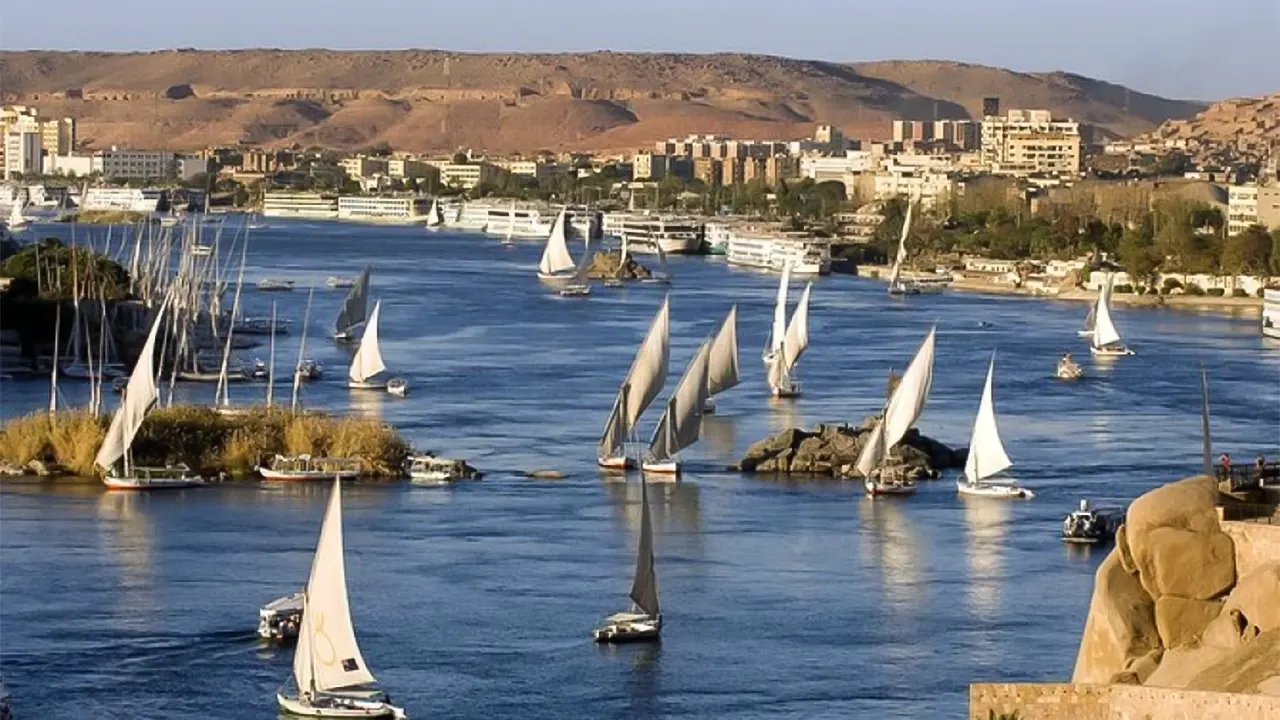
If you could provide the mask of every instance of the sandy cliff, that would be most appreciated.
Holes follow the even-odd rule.
[[[430,50],[347,52],[312,50],[174,51],[141,53],[49,52],[0,52],[5,101],[37,105],[44,113],[78,118],[81,136],[95,147],[122,145],[189,149],[243,141],[273,145],[303,144],[355,149],[382,142],[407,150],[438,151],[467,146],[494,151],[553,149],[621,149],[647,145],[655,139],[692,132],[720,132],[740,137],[779,138],[810,136],[816,123],[831,123],[858,137],[886,137],[893,118],[927,119],[977,117],[984,96],[999,95],[1004,107],[1046,107],[1121,136],[1149,130],[1171,118],[1188,118],[1204,106],[1137,93],[1115,85],[1064,73],[1027,73],[942,61],[843,64],[744,54],[689,55],[597,52],[572,54],[471,54]]]

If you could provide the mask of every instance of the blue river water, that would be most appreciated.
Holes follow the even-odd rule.
[[[744,383],[725,394],[690,451],[682,483],[652,487],[658,574],[666,625],[661,646],[599,649],[588,638],[595,620],[626,605],[639,519],[639,484],[606,479],[594,469],[595,444],[615,393],[665,289],[656,285],[600,288],[584,300],[551,295],[534,279],[539,243],[505,248],[482,236],[326,223],[274,222],[253,234],[246,279],[293,278],[300,289],[291,293],[244,292],[248,314],[267,315],[274,300],[295,329],[277,348],[281,367],[292,365],[309,284],[317,284],[308,348],[329,372],[304,390],[304,405],[383,417],[420,448],[467,459],[488,473],[484,481],[447,488],[358,483],[344,490],[348,580],[356,630],[369,666],[411,718],[682,718],[963,717],[969,682],[1069,678],[1100,552],[1079,552],[1058,542],[1059,519],[1082,497],[1119,503],[1200,467],[1199,369],[1210,371],[1216,448],[1244,458],[1280,449],[1280,344],[1261,338],[1256,319],[1116,308],[1116,323],[1139,355],[1102,364],[1074,334],[1085,318],[1083,305],[953,292],[891,301],[879,283],[841,275],[814,281],[810,347],[798,370],[806,394],[791,402],[770,399],[757,353],[766,338],[777,277],[728,267],[718,258],[673,258],[671,388],[697,346],[737,303]],[[109,494],[89,481],[0,485],[0,667],[19,718],[265,718],[277,716],[273,693],[290,673],[291,653],[259,646],[253,633],[258,606],[305,583],[328,485],[235,484],[169,494]],[[726,471],[751,442],[788,427],[857,420],[879,408],[890,368],[901,370],[934,323],[939,331],[934,389],[919,428],[950,445],[966,445],[991,351],[996,350],[996,410],[1015,476],[1039,493],[1032,502],[958,499],[951,476],[901,500],[867,500],[855,482],[776,480]],[[373,296],[383,301],[381,335],[387,366],[413,383],[409,398],[350,392],[342,385],[351,352],[327,340],[342,293],[323,287],[327,275],[354,275],[365,262],[373,264]],[[47,381],[4,380],[0,410],[7,417],[47,405]],[[1073,385],[1051,379],[1056,358],[1075,351],[1089,375]],[[233,385],[232,401],[261,402],[263,385]],[[209,401],[211,386],[179,387],[179,399]],[[567,473],[564,480],[531,480],[521,473],[542,467]],[[84,402],[86,387],[66,382],[63,402]]]

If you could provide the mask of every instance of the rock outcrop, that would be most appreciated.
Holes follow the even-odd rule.
[[[588,277],[598,279],[637,280],[653,277],[651,271],[635,261],[633,257],[628,256],[620,269],[621,252],[605,251],[595,253],[592,259],[592,263],[588,271]]]
[[[744,472],[849,476],[874,423],[874,418],[866,418],[859,426],[819,424],[811,431],[793,428],[751,445],[737,467]],[[915,479],[936,478],[943,469],[963,466],[967,458],[967,449],[954,450],[939,442],[924,436],[912,427],[898,445],[890,451],[891,462],[911,468]]]
[[[1234,692],[1264,692],[1280,694],[1280,556],[1238,578],[1234,541],[1222,530],[1215,507],[1216,485],[1213,479],[1201,475],[1153,490],[1132,502],[1115,548],[1097,570],[1094,591],[1074,670],[1073,683],[1136,683],[1154,686]]]

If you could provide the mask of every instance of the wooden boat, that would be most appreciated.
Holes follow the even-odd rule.
[[[593,631],[593,638],[598,643],[625,643],[655,641],[659,640],[662,626],[662,617],[659,604],[653,546],[653,537],[647,493],[647,484],[642,475],[641,482],[641,527],[634,578],[629,596],[633,603],[632,610],[607,616]]]
[[[921,293],[921,289],[914,283],[904,280],[902,276],[902,266],[906,259],[906,249],[905,245],[910,232],[914,203],[909,202],[906,212],[894,263],[891,270],[887,288],[888,295],[895,296],[916,295]]]
[[[349,286],[349,291],[344,298],[343,303],[335,320],[334,338],[342,343],[354,340],[359,330],[365,323],[368,317],[368,298],[371,266],[366,266],[359,276]],[[339,287],[337,284],[330,287]]]
[[[673,477],[677,476],[680,471],[679,452],[695,443],[699,436],[702,417],[702,409],[707,399],[707,378],[712,339],[708,339],[700,346],[683,374],[659,419],[641,467],[644,472]]]
[[[669,354],[669,298],[665,298],[655,316],[617,395],[600,440],[597,453],[597,461],[600,467],[609,470],[623,470],[633,466],[625,450],[625,443],[633,434],[640,417],[661,390],[667,378]]]
[[[992,389],[995,357],[993,352],[978,412],[971,435],[968,455],[963,478],[957,481],[957,492],[963,495],[996,498],[1014,498],[1029,499],[1035,497],[1033,492],[1020,486],[1015,480],[992,480],[1012,465],[1000,438],[995,415]]]
[[[1091,340],[1090,351],[1094,356],[1113,357],[1135,355],[1136,353],[1122,342],[1121,336],[1112,319],[1109,307],[1109,288],[1104,287],[1099,294],[1095,307],[1095,325]]]
[[[713,340],[708,361],[707,386],[707,398],[703,405],[703,414],[713,414],[716,410],[714,396],[736,386],[740,381],[738,344],[736,334],[736,305],[733,305]]]
[[[293,456],[285,456],[276,454],[269,466],[259,466],[255,468],[264,480],[273,481],[320,480],[335,479],[354,479],[360,476],[360,464],[358,460],[346,458],[315,458],[308,454]]]
[[[807,284],[790,322],[786,322],[786,307],[790,269],[788,265],[783,271],[775,304],[773,321],[769,341],[762,355],[771,392],[774,397],[785,398],[800,396],[800,385],[794,378],[794,368],[809,345],[808,326],[808,315],[812,283]]]
[[[867,493],[873,497],[884,495],[906,495],[914,493],[916,483],[906,475],[904,468],[885,465],[891,450],[919,418],[927,401],[932,379],[937,328],[932,328],[928,334],[888,399],[883,412],[873,428],[871,436],[864,444],[856,465],[857,472],[862,475]]]

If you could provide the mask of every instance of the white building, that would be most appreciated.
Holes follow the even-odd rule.
[[[122,180],[160,180],[176,178],[178,169],[177,164],[178,157],[175,153],[166,151],[122,150],[114,148],[97,153],[101,160],[102,175],[107,179]]]
[[[413,196],[340,196],[337,203],[337,219],[365,222],[399,224],[425,223],[431,203],[429,199]]]
[[[801,177],[810,178],[817,182],[833,181],[843,182],[846,174],[865,172],[875,169],[877,160],[872,157],[870,151],[847,151],[844,155],[827,157],[821,156],[808,156],[800,158],[799,163]]]
[[[455,188],[471,189],[481,184],[497,182],[501,176],[501,169],[489,163],[450,163],[440,166],[441,179],[444,184]]]
[[[984,163],[991,173],[1024,176],[1032,174],[1063,175],[1079,174],[1081,165],[1081,140],[1079,124],[1073,120],[1055,120],[1049,110],[1011,110],[1004,116],[990,116],[983,119],[981,133],[981,150]]]
[[[43,169],[42,150],[42,133],[37,129],[29,128],[21,124],[17,125],[8,131],[3,138],[5,147],[4,160],[4,176],[7,180],[17,174],[29,177],[41,174]]]
[[[902,169],[897,172],[878,172],[874,179],[874,196],[876,200],[885,200],[897,197],[907,198],[919,202],[921,208],[931,210],[950,201],[954,191],[955,181],[946,174]]]
[[[94,173],[102,173],[102,162],[100,157],[96,155],[53,155],[46,158],[44,173],[50,175],[58,175],[82,177],[86,177]]]
[[[561,170],[556,163],[541,162],[532,160],[504,160],[496,163],[496,165],[511,174],[535,179],[540,181],[551,178]]]
[[[327,194],[304,192],[284,192],[279,191],[264,193],[263,215],[267,217],[292,217],[322,219],[336,219],[338,215],[338,197],[333,194]]]

